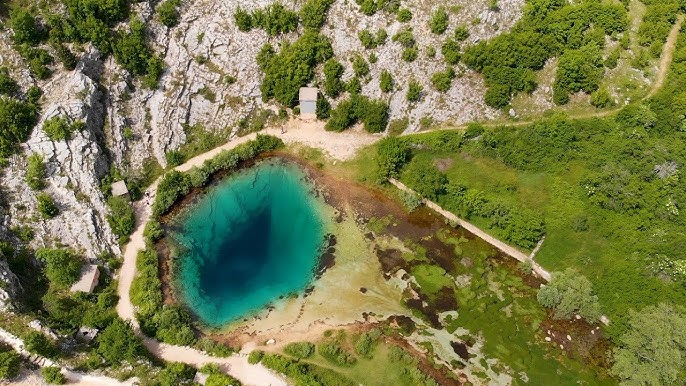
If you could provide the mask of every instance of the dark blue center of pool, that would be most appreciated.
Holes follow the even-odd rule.
[[[303,172],[296,166],[280,160],[271,160],[234,174],[212,187],[195,203],[183,211],[177,219],[178,227],[171,235],[181,248],[178,264],[177,284],[183,301],[207,325],[218,327],[242,317],[247,317],[283,296],[304,290],[312,280],[324,237],[324,223]]]

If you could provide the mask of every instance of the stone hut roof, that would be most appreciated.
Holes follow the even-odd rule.
[[[111,187],[111,192],[113,196],[124,196],[129,194],[127,187],[124,181],[123,180],[119,180],[119,181],[114,182]]]
[[[299,101],[303,102],[304,101],[315,101],[316,103],[318,93],[318,89],[313,87],[301,87],[299,90]]]
[[[76,283],[71,286],[71,292],[83,292],[90,293],[97,286],[99,277],[99,270],[97,265],[92,264],[88,264],[83,267],[80,279]]]

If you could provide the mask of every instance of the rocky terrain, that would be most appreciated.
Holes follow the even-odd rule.
[[[156,19],[151,1],[133,4],[133,12],[146,21],[151,46],[164,58],[166,69],[156,90],[145,89],[110,57],[103,58],[91,45],[71,48],[80,59],[76,70],[69,72],[54,64],[54,75],[46,81],[36,81],[31,78],[24,62],[12,48],[10,29],[4,29],[0,36],[0,64],[10,68],[12,76],[24,91],[34,83],[42,88],[40,120],[21,152],[11,158],[2,178],[2,192],[11,204],[3,210],[2,230],[6,231],[13,226],[29,225],[35,234],[31,247],[69,246],[89,259],[97,259],[103,252],[122,253],[106,219],[108,209],[99,181],[113,166],[130,172],[140,170],[146,161],[166,166],[165,152],[176,149],[186,141],[185,125],[199,124],[212,131],[235,131],[239,120],[256,111],[279,108],[276,102],[264,103],[260,95],[261,72],[254,59],[264,43],[295,39],[299,32],[273,37],[258,29],[247,32],[239,32],[232,16],[238,7],[249,10],[270,4],[264,0],[258,2],[205,0],[181,4],[179,25],[169,30]],[[336,1],[330,9],[327,23],[321,31],[331,39],[336,58],[345,66],[344,81],[352,77],[351,58],[358,53],[367,58],[372,51],[379,60],[370,64],[369,81],[361,87],[364,95],[389,100],[391,120],[409,117],[408,130],[418,130],[421,118],[438,123],[459,123],[496,117],[500,112],[487,107],[483,101],[484,86],[480,76],[460,65],[455,68],[458,75],[447,93],[439,93],[431,87],[430,75],[445,68],[438,38],[429,31],[428,21],[433,10],[442,5],[449,9],[450,25],[444,36],[450,36],[457,26],[467,26],[470,35],[465,44],[471,44],[508,30],[520,18],[523,0],[499,1],[497,9],[490,9],[488,1],[454,3],[417,1],[402,4],[413,11],[413,19],[402,25],[391,13],[379,12],[372,16],[364,16],[354,1]],[[43,219],[36,213],[36,192],[29,189],[24,180],[27,158],[32,152],[42,155],[47,164],[46,192],[54,198],[61,212],[53,219]],[[67,116],[70,122],[83,121],[86,127],[66,141],[51,141],[41,129],[43,121],[55,116]],[[412,64],[400,60],[402,46],[389,38],[407,25],[412,26],[420,54]],[[364,50],[357,35],[361,29],[377,30],[385,28],[389,37],[385,44],[372,50]],[[0,278],[4,283],[0,292],[0,303],[20,290],[16,279],[3,263],[0,267]],[[392,72],[397,88],[391,95],[381,95],[378,76],[383,68]],[[425,94],[421,101],[410,104],[405,97],[408,83],[412,78],[423,85]],[[300,2],[287,0],[285,7],[298,10]],[[430,46],[437,52],[433,58],[426,54]],[[228,77],[234,77],[236,82],[227,82]],[[129,28],[123,23],[118,29]]]

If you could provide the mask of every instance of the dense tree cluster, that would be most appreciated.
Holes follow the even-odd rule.
[[[257,59],[259,67],[264,73],[264,78],[260,87],[263,99],[267,101],[273,98],[285,106],[294,106],[297,102],[300,87],[306,86],[314,75],[314,69],[317,64],[325,62],[333,56],[333,51],[329,39],[314,31],[307,31],[292,43],[284,42],[280,52],[276,53],[271,45],[265,45],[260,52]]]
[[[120,240],[123,240],[132,233],[135,227],[135,215],[132,206],[127,198],[119,196],[120,197],[112,197],[108,198],[107,203],[112,213],[106,217],[115,235],[119,236]]]
[[[0,350],[0,380],[11,380],[19,375],[20,368],[21,362],[21,357],[11,348],[7,348],[3,347]]]
[[[598,320],[601,314],[598,298],[593,292],[592,285],[588,279],[573,269],[568,269],[564,271],[553,273],[551,281],[546,285],[541,287],[538,292],[537,297],[540,304],[547,308],[553,309],[553,317],[561,319],[570,319],[577,315],[579,315],[588,321],[592,323]]]
[[[438,196],[446,193],[446,187],[448,183],[447,176],[436,168],[431,161],[417,159],[413,159],[403,170],[403,180],[407,182],[414,190],[422,196],[434,201],[437,200]]]
[[[646,0],[642,2],[646,5],[646,10],[638,31],[639,43],[643,46],[648,47],[650,53],[655,57],[659,56],[667,36],[679,13],[686,11],[686,5],[683,1],[675,0]]]
[[[568,102],[569,98],[569,93],[583,91],[589,94],[597,90],[603,77],[604,72],[602,56],[602,52],[598,46],[594,44],[589,46],[585,46],[579,49],[565,51],[560,57],[553,87],[553,98],[556,104],[564,104]]]
[[[372,100],[365,96],[356,93],[351,95],[349,99],[340,102],[336,108],[331,111],[331,116],[325,127],[328,131],[343,131],[358,122],[362,122],[366,131],[372,133],[383,132],[386,128],[388,121],[388,104],[380,100]]]
[[[619,378],[622,384],[631,385],[658,385],[677,384],[682,380],[686,366],[686,311],[681,307],[674,307],[662,303],[655,306],[650,306],[639,311],[629,310],[629,329],[620,337],[618,347],[614,349],[613,354],[614,363],[611,369],[612,374]]]
[[[256,9],[251,13],[239,8],[234,14],[234,18],[240,31],[247,32],[254,28],[263,29],[269,36],[275,36],[294,31],[297,29],[299,18],[298,13],[288,9],[282,3],[276,2],[260,9]],[[311,24],[316,24],[319,20],[307,22]],[[318,9],[322,6],[318,4]]]
[[[550,57],[562,55],[568,50],[576,50],[588,45],[602,43],[606,34],[612,35],[625,31],[628,26],[627,11],[621,4],[593,2],[569,3],[563,0],[534,0],[527,4],[524,16],[510,32],[496,37],[487,42],[481,42],[466,49],[462,58],[469,67],[483,73],[488,89],[485,102],[494,107],[502,107],[508,104],[512,95],[518,91],[531,91],[532,71],[540,70]],[[575,78],[574,69],[569,65],[571,72],[568,77]],[[571,64],[573,57],[566,60]]]

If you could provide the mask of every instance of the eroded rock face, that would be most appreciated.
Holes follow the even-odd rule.
[[[7,261],[3,260],[0,260],[0,311],[9,311],[15,309],[12,301],[20,295],[23,290],[17,277],[9,268]]]
[[[200,123],[210,130],[235,129],[237,122],[256,109],[279,109],[277,104],[262,101],[259,88],[262,76],[255,59],[262,45],[269,42],[278,47],[280,39],[295,40],[298,32],[270,38],[264,31],[256,29],[249,32],[238,32],[233,15],[237,8],[251,10],[271,4],[266,0],[255,1],[241,0],[232,2],[205,0],[183,4],[180,24],[170,30],[162,25],[151,15],[149,3],[135,4],[137,14],[147,20],[152,43],[156,51],[162,53],[167,67],[158,89],[154,91],[143,89],[111,60],[107,62],[103,85],[109,89],[107,136],[114,161],[137,167],[148,157],[154,156],[160,164],[165,165],[165,153],[178,147],[186,141],[182,125]],[[499,10],[490,10],[488,0],[453,3],[443,1],[408,5],[414,15],[410,23],[399,23],[394,15],[381,11],[372,16],[363,15],[355,1],[335,1],[321,32],[330,39],[337,59],[345,65],[344,81],[353,77],[350,59],[359,54],[367,60],[372,52],[378,57],[377,63],[370,63],[370,72],[362,86],[363,95],[389,100],[391,119],[410,118],[408,131],[417,130],[423,117],[425,122],[460,124],[479,119],[493,118],[501,113],[486,106],[483,100],[485,88],[481,77],[461,64],[453,67],[458,75],[447,93],[436,92],[431,83],[431,74],[447,69],[441,53],[441,45],[460,25],[468,28],[470,35],[464,45],[484,40],[510,29],[521,16],[523,0],[502,0],[498,2]],[[410,64],[401,60],[403,48],[391,39],[395,33],[406,27],[412,27],[419,51],[419,58]],[[450,28],[441,36],[430,33],[428,25],[433,10],[443,5],[450,11]],[[359,41],[358,32],[365,28],[374,33],[383,28],[389,33],[385,45],[366,51]],[[396,82],[396,91],[391,94],[381,94],[378,77],[383,69],[390,70]],[[424,87],[424,98],[418,103],[409,103],[405,97],[410,78],[416,80]],[[298,10],[302,1],[281,1],[287,8]],[[122,132],[129,127],[134,134],[133,138],[125,139]],[[430,59],[427,53],[430,46],[438,53]],[[226,80],[228,76],[236,77],[236,82],[230,85]],[[322,68],[318,68],[318,77],[323,79]]]
[[[12,157],[3,182],[5,192],[10,196],[12,205],[10,211],[12,224],[29,224],[34,228],[35,237],[31,244],[35,247],[52,246],[60,244],[68,246],[90,258],[109,251],[120,253],[119,248],[105,217],[108,211],[99,187],[99,179],[109,171],[109,162],[103,149],[104,137],[102,130],[105,114],[103,95],[97,83],[101,64],[97,52],[93,51],[85,56],[75,71],[57,76],[45,87],[42,113],[39,122],[29,139],[23,146],[23,154]],[[26,157],[33,153],[41,154],[46,164],[47,172],[46,185],[43,191],[53,197],[61,213],[53,219],[42,219],[36,208],[36,192],[29,189],[24,180],[26,165]],[[66,116],[70,122],[83,121],[86,125],[82,131],[73,133],[71,139],[64,141],[51,141],[41,128],[45,121],[56,116]]]

